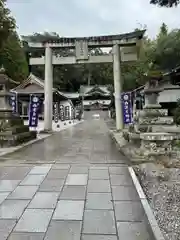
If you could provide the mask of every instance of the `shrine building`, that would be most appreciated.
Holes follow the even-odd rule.
[[[94,85],[90,86],[86,85],[82,85],[79,92],[83,102],[83,107],[85,111],[96,110],[108,110],[111,101],[110,98],[110,91],[108,90],[108,86],[104,85]]]

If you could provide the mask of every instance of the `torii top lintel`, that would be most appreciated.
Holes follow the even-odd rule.
[[[132,45],[134,45],[137,40],[141,40],[146,30],[139,30],[132,32],[123,34],[115,35],[98,36],[84,37],[70,37],[46,36],[45,35],[43,40],[37,42],[37,37],[35,36],[22,36],[23,40],[27,42],[30,47],[44,47],[48,45],[52,47],[74,47],[76,43],[76,42],[80,42],[82,41],[87,42],[88,46],[111,46],[115,43],[121,44],[122,42],[122,45],[130,45],[132,39]]]

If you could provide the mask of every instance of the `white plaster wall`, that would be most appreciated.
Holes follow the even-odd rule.
[[[59,120],[58,123],[55,123],[53,120],[52,125],[52,130],[56,132],[57,132],[70,127],[73,125],[77,124],[80,121],[76,120],[72,120],[64,121],[63,122]],[[37,128],[30,128],[30,132],[32,130],[37,130],[37,132],[43,131],[44,129],[44,121],[40,120],[39,119]],[[28,120],[24,120],[24,124],[27,125],[28,125],[29,121]],[[59,126],[59,127],[56,126],[60,125]]]

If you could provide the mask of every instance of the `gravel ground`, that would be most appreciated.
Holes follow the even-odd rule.
[[[155,216],[158,222],[160,228],[163,234],[164,234],[165,240],[180,240],[180,168],[166,168],[161,165],[156,165],[152,163],[145,163],[147,164],[142,164],[134,167],[137,175],[138,175],[139,179],[148,199]]]

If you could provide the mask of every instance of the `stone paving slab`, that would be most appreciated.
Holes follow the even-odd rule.
[[[117,185],[122,186],[120,185],[125,186],[133,186],[133,182],[129,174],[124,174],[126,175],[110,175],[110,179],[112,187],[113,186],[119,186]]]
[[[74,200],[85,200],[86,196],[86,186],[64,186],[64,187],[60,195],[59,199]]]
[[[81,230],[82,222],[78,221],[51,221],[51,222],[46,235],[45,240],[80,240],[81,232]]]
[[[5,200],[0,206],[0,219],[19,219],[25,209],[29,203],[29,200]]]
[[[8,197],[8,199],[14,199],[25,200],[32,199],[38,189],[38,186],[18,186]]]
[[[88,174],[88,167],[76,166],[72,166],[69,173],[72,174]]]
[[[50,170],[47,176],[47,179],[65,179],[67,177],[69,170],[70,169],[54,169]]]
[[[84,217],[83,229],[83,233],[92,234],[116,234],[116,228],[115,224],[114,213],[113,211],[103,210],[85,210]]]
[[[78,220],[82,221],[83,217],[84,205],[84,201],[76,200],[78,201],[66,200],[59,200],[55,211],[52,219],[55,220]]]
[[[10,237],[9,236],[8,240],[43,240],[44,238],[44,234],[42,233],[14,233],[16,232],[12,233]]]
[[[145,216],[144,210],[142,206],[140,201],[136,202],[128,201],[116,201],[114,202],[115,212],[116,219],[117,221],[126,222],[133,222],[131,221],[139,222],[143,221],[143,220]]]
[[[7,172],[5,173],[4,171],[4,175],[0,178],[3,180],[23,180],[27,174],[28,174],[31,169],[31,167],[20,167],[22,168],[14,167],[16,168],[7,167],[9,168]]]
[[[38,175],[40,174],[35,175],[31,174],[32,175],[27,175],[24,180],[20,183],[20,185],[29,186],[38,186],[42,183],[46,176],[47,175]]]
[[[10,220],[0,219],[0,239],[2,240],[6,240],[9,235],[13,229],[16,224],[16,220]]]
[[[10,192],[14,190],[16,188],[20,181],[18,180],[0,180],[0,192]]]
[[[11,192],[0,192],[0,204],[7,198],[10,193]]]
[[[46,232],[51,218],[53,213],[53,210],[51,209],[26,209],[22,216],[18,222],[16,226],[14,231],[17,232],[39,232],[44,233]]]
[[[31,146],[31,148],[18,152],[13,156],[0,164],[0,240],[91,240],[119,240],[123,239],[134,240],[150,240],[144,221],[144,213],[137,193],[131,180],[126,163],[126,159],[120,154],[112,143],[108,135],[108,131],[103,122],[99,121],[85,122],[78,126],[71,131],[64,131],[54,135],[39,144]],[[14,161],[18,157],[18,161]],[[50,146],[47,151],[47,146]]]
[[[31,202],[28,207],[29,208],[36,209],[34,208],[42,209],[40,208],[44,209],[47,209],[52,208],[52,209],[56,207],[57,202],[59,194],[58,192],[37,192],[33,198]]]
[[[66,183],[64,184],[69,185],[87,185],[87,183],[88,175],[86,174],[70,174],[67,176]]]
[[[51,164],[47,165],[49,164],[41,166],[36,166],[32,168],[32,169],[29,173],[29,174],[33,174],[33,175],[37,174],[44,175],[42,174],[47,174],[51,168],[53,166]]]
[[[89,180],[88,183],[88,187],[87,191],[90,192],[111,192],[110,181],[108,180]]]
[[[39,191],[55,192],[59,192],[61,191],[63,187],[64,181],[63,179],[45,179],[41,185],[40,184]]]
[[[108,235],[82,235],[82,240],[118,240],[117,237],[118,236]]]
[[[87,196],[86,205],[86,209],[107,209],[111,210],[113,209],[112,198],[111,193],[88,193]]]
[[[92,168],[89,172],[89,179],[102,179],[106,180],[109,179],[109,174],[108,170],[92,170]]]
[[[145,223],[141,222],[118,222],[117,224],[119,239],[137,240],[143,239],[144,240],[152,240],[149,235],[148,232],[147,227],[146,229]]]
[[[139,197],[134,186],[112,186],[112,192],[113,200],[116,201],[138,201],[139,199]]]
[[[55,164],[57,163],[53,164],[52,169],[59,169],[63,170],[70,169],[70,165],[66,164]]]

